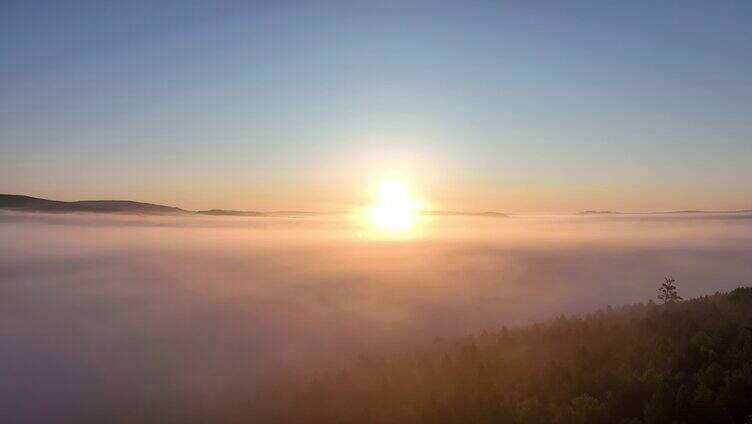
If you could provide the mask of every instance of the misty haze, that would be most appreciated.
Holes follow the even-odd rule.
[[[53,417],[99,418],[119,411],[135,421],[160,413],[178,413],[194,418],[252,396],[256,388],[290,375],[306,375],[342,365],[362,355],[403,352],[444,339],[576,313],[654,298],[657,285],[666,273],[680,279],[682,294],[688,297],[729,290],[751,279],[749,259],[752,254],[752,214],[601,215],[595,216],[427,217],[414,239],[396,240],[373,238],[363,226],[345,217],[278,218],[164,217],[75,214],[34,214],[4,212],[0,214],[0,370],[1,411],[12,419],[46,421]]]
[[[1,0],[0,5],[0,424],[752,424],[752,0],[630,1],[555,0],[449,1],[411,0],[352,1]]]

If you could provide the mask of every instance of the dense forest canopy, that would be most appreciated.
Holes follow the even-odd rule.
[[[255,422],[353,423],[731,423],[752,423],[752,288],[746,287],[727,293],[658,305],[652,302],[609,309],[582,316],[558,318],[547,323],[472,336],[458,341],[437,343],[420,351],[382,359],[362,358],[347,369],[315,376],[306,382],[282,385],[257,397],[252,414]]]

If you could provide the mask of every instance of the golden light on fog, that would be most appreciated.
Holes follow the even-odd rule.
[[[367,214],[373,226],[381,230],[392,232],[404,232],[413,228],[416,221],[416,216],[421,208],[421,203],[411,195],[408,185],[403,180],[391,178],[382,180],[378,185],[377,196],[379,203],[367,208]]]

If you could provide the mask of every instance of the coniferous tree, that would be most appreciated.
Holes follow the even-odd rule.
[[[675,279],[669,277],[665,277],[664,281],[659,290],[658,300],[663,302],[664,304],[679,301],[683,299],[678,295],[677,290],[675,283]]]

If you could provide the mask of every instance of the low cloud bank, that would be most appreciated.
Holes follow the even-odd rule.
[[[358,222],[337,217],[285,219],[195,217],[135,217],[1,213],[0,218],[0,384],[0,409],[8,421],[82,420],[105,415],[127,416],[132,422],[160,411],[197,416],[209,413],[231,390],[234,397],[252,396],[253,387],[286,372],[307,371],[340,364],[357,354],[404,350],[434,340],[567,314],[653,298],[663,275],[674,275],[685,298],[730,289],[752,280],[748,261],[752,251],[752,219],[747,215],[694,218],[680,217],[514,217],[503,220],[461,217],[430,219],[414,240],[372,239]]]

